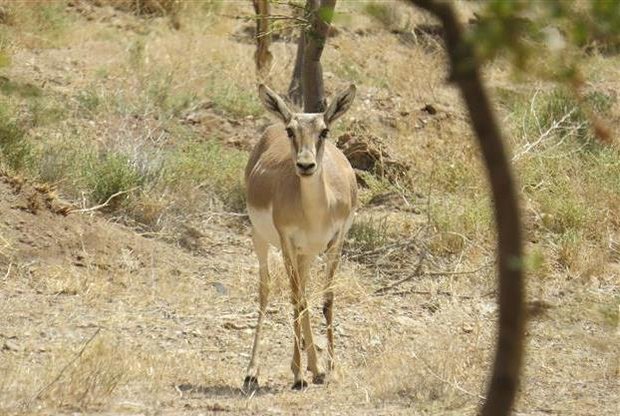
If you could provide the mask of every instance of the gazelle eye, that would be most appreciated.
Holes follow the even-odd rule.
[[[319,138],[324,139],[326,139],[329,132],[329,130],[327,129],[323,129],[320,134],[319,137]]]
[[[294,131],[290,128],[286,128],[286,132],[288,136],[290,139],[294,138]]]

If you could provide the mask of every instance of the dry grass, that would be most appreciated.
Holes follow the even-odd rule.
[[[496,321],[492,214],[478,151],[456,91],[445,85],[445,59],[440,44],[431,37],[408,37],[419,26],[433,23],[428,17],[401,6],[387,14],[380,2],[341,2],[335,22],[349,28],[330,39],[323,58],[328,94],[350,81],[359,84],[358,102],[334,133],[353,131],[361,124],[382,140],[386,152],[411,166],[408,180],[394,184],[367,175],[369,188],[361,190],[363,205],[348,241],[346,256],[335,282],[337,368],[329,384],[298,394],[290,391],[291,306],[288,284],[278,254],[271,257],[273,285],[263,348],[261,382],[266,389],[250,398],[238,391],[247,364],[256,316],[257,268],[244,218],[241,173],[249,147],[267,122],[254,93],[253,44],[231,36],[247,24],[230,16],[252,15],[251,3],[228,2],[186,3],[118,1],[113,4],[132,13],[105,7],[67,9],[63,2],[0,3],[9,26],[2,24],[0,104],[0,168],[51,184],[78,209],[89,209],[116,193],[126,191],[101,210],[62,217],[43,210],[34,216],[9,187],[0,199],[0,317],[0,414],[114,413],[121,414],[228,412],[244,414],[290,413],[391,414],[474,414],[484,392]],[[620,159],[617,148],[593,142],[586,114],[576,111],[571,96],[548,85],[512,77],[501,60],[488,66],[485,74],[497,101],[521,186],[526,225],[530,322],[524,382],[515,411],[524,414],[614,414],[617,408],[618,322]],[[618,57],[594,55],[583,59],[590,105],[613,126],[620,119],[616,73]],[[294,42],[277,41],[272,48],[276,60],[269,84],[284,92],[293,65]],[[325,344],[322,311],[323,280],[315,278],[309,286],[309,303],[320,346]],[[407,277],[411,277],[379,296],[376,291]],[[170,15],[182,23],[177,31],[170,27]],[[476,6],[463,3],[463,19]],[[423,109],[428,103],[437,110],[434,115]],[[54,381],[35,401],[37,391]],[[83,347],[99,327],[99,335]]]
[[[102,6],[108,5],[117,8],[117,9],[134,13],[138,15],[165,15],[178,13],[179,10],[182,6],[182,2],[178,0],[92,0],[93,5]]]

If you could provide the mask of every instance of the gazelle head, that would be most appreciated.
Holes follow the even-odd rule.
[[[298,176],[303,177],[310,177],[321,170],[321,165],[324,149],[324,142],[328,135],[330,125],[350,108],[355,96],[356,87],[352,85],[340,92],[327,107],[326,111],[322,113],[293,113],[279,95],[261,83],[259,87],[259,97],[266,109],[276,116],[284,123],[291,147],[292,157]]]

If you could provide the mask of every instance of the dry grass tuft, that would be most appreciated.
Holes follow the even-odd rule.
[[[131,12],[137,15],[142,16],[156,15],[161,16],[177,14],[183,6],[183,2],[179,0],[89,0],[97,6],[108,5],[123,11]]]
[[[60,370],[55,367],[50,374],[55,374],[60,371],[59,378],[41,395],[41,399],[57,409],[69,409],[83,411],[92,411],[105,406],[119,386],[126,382],[126,369],[132,359],[127,351],[122,349],[114,339],[103,336],[84,346],[83,354],[67,367]],[[54,362],[59,364],[68,358],[64,356],[55,358]]]

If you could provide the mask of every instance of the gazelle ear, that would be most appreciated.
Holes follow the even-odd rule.
[[[348,111],[352,104],[355,97],[356,92],[356,88],[354,84],[351,84],[350,86],[339,93],[336,96],[330,104],[324,114],[324,119],[326,124],[329,125]]]
[[[270,112],[275,115],[286,124],[288,124],[292,118],[292,114],[290,110],[281,97],[272,90],[263,84],[259,84],[259,97],[264,107]]]

